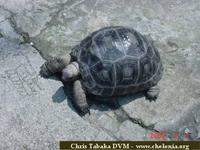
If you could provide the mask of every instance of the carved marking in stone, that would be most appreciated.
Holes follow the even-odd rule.
[[[26,63],[22,63],[20,64],[16,67],[15,68],[6,70],[5,73],[7,77],[12,83],[12,84],[17,91],[21,96],[28,96],[37,94],[40,90],[41,89],[38,83],[38,76],[32,65],[31,66],[30,62],[26,56],[25,55],[26,61],[27,59]]]

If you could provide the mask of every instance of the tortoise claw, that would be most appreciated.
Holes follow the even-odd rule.
[[[159,86],[153,86],[155,87],[151,87],[148,91],[147,90],[145,94],[146,96],[146,100],[147,98],[150,102],[155,101],[156,101],[157,97],[158,99],[159,91],[160,91],[158,87]]]
[[[82,110],[79,110],[79,114],[80,116],[84,116],[89,115],[90,117],[91,113],[89,108],[86,109]]]

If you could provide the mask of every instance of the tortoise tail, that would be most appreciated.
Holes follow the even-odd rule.
[[[45,78],[47,78],[55,74],[56,73],[61,72],[66,66],[67,65],[69,64],[69,60],[66,58],[57,57],[53,57],[49,59],[40,67],[40,75]]]

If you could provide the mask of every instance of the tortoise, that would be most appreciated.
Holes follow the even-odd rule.
[[[144,92],[147,99],[151,101],[156,100],[160,91],[157,85],[161,78],[163,73],[163,67],[159,52],[153,44],[153,41],[147,36],[143,35],[134,29],[129,27],[119,26],[111,26],[109,27],[105,27],[94,32],[89,35],[73,48],[70,54],[64,57],[53,57],[49,59],[41,66],[40,75],[46,78],[51,76],[58,72],[62,73],[61,80],[65,82],[73,82],[73,104],[81,113],[85,114],[89,112],[89,106],[86,98],[86,94],[90,94],[102,97],[108,97],[108,102],[110,97],[118,96],[133,93]]]

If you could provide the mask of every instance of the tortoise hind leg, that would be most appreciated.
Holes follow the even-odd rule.
[[[70,60],[70,55],[66,55],[65,57],[53,57],[47,60],[40,68],[40,75],[45,78],[47,78],[55,74],[56,73],[61,72],[66,66],[67,65],[69,64]]]
[[[86,95],[85,92],[82,87],[80,80],[76,80],[74,83],[73,90],[74,97],[73,101],[74,107],[78,110],[79,114],[84,115],[87,113],[90,113],[89,108],[89,106],[86,99]]]
[[[146,94],[146,99],[148,99],[151,103],[151,101],[155,101],[157,98],[159,94],[160,90],[158,86],[157,85],[150,88],[150,89],[146,91],[145,96]]]

